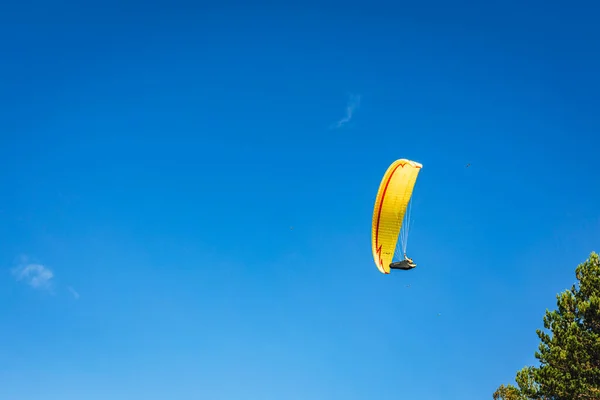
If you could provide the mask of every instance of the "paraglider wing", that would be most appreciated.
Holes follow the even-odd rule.
[[[399,159],[390,165],[383,177],[376,198],[372,223],[372,250],[375,263],[380,271],[385,274],[390,274],[390,265],[393,259],[405,212],[409,203],[417,177],[422,165],[416,162],[405,159]]]

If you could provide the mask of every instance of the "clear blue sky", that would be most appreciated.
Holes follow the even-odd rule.
[[[0,398],[25,400],[286,399],[484,399],[534,358],[544,310],[555,306],[555,294],[574,283],[574,267],[600,246],[599,110],[600,29],[592,2],[558,6],[555,2],[439,3],[358,6],[351,3],[254,6],[143,2],[51,3],[34,1],[0,7]],[[370,255],[370,227],[375,193],[386,167],[397,158],[408,158],[424,164],[415,192],[409,254],[419,264],[416,270],[381,275]],[[360,97],[346,123],[335,125],[345,117],[350,96]]]

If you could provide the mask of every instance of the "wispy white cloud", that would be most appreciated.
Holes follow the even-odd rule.
[[[351,94],[348,101],[346,108],[346,115],[336,123],[332,127],[336,129],[339,128],[351,121],[355,111],[359,108],[361,97],[360,95],[355,95]]]
[[[80,295],[79,294],[73,287],[69,286],[68,289],[71,294],[72,294],[75,299],[79,299]]]
[[[22,255],[18,258],[17,265],[11,271],[16,281],[25,283],[35,289],[40,290],[46,290],[49,294],[55,295],[57,286],[63,286],[55,283],[55,274],[50,268],[36,260],[32,260],[26,255]],[[66,286],[66,288],[76,301],[81,295],[71,286]]]
[[[32,287],[36,289],[49,289],[52,285],[52,280],[55,274],[49,268],[41,264],[33,263],[25,263],[20,265],[12,270],[13,274],[18,281],[24,281]]]

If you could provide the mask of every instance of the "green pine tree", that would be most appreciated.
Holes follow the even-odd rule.
[[[494,400],[600,400],[600,258],[594,251],[587,260],[576,268],[577,285],[557,295],[557,309],[553,311],[546,311],[544,318],[544,326],[550,333],[538,329],[537,334],[541,342],[535,354],[540,363],[539,367],[528,366],[518,372],[515,379],[518,387],[511,385],[501,385],[493,395]]]

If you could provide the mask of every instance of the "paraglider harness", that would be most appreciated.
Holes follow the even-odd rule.
[[[394,262],[390,264],[390,269],[408,270],[412,269],[416,267],[416,265],[411,258],[408,258],[405,253],[404,256],[404,260],[398,262]]]

